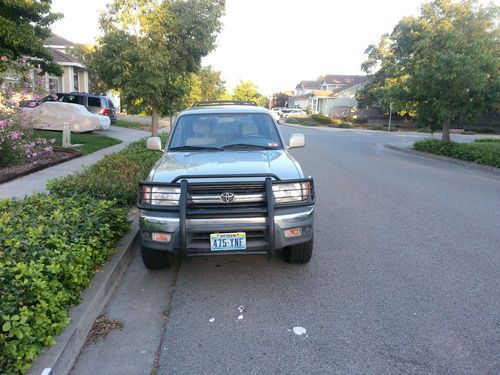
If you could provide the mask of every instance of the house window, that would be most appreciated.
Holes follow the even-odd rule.
[[[79,90],[79,84],[78,77],[78,73],[74,73],[73,76],[73,91],[78,92]]]

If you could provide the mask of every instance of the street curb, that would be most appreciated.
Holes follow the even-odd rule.
[[[320,125],[314,126],[309,126],[298,124],[292,124],[284,122],[280,122],[279,125],[284,125],[292,127],[312,129],[327,131],[331,131],[358,132],[377,133],[384,134],[393,134],[413,136],[420,136],[424,137],[430,135],[430,133],[423,133],[407,131],[390,131],[392,132],[378,130],[374,130],[359,128],[341,128],[325,126]],[[437,132],[433,134],[438,134]]]
[[[101,271],[95,274],[89,287],[84,290],[82,297],[82,303],[69,309],[70,323],[56,339],[56,345],[43,349],[27,374],[32,375],[65,375],[69,373],[77,359],[95,319],[99,316],[112,295],[135,252],[139,237],[138,232],[138,219],[133,219],[130,231],[120,240],[117,246],[117,251],[105,265]]]
[[[424,158],[429,159],[439,160],[462,166],[468,169],[474,169],[480,171],[497,175],[500,175],[500,169],[493,167],[485,165],[478,164],[473,162],[462,160],[440,155],[418,151],[410,148],[397,146],[392,144],[384,144],[385,147],[392,150],[406,153],[410,154]]]

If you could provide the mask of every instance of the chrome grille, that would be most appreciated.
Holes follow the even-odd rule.
[[[228,206],[234,207],[243,206],[254,206],[252,207],[263,205],[266,201],[265,189],[263,184],[233,185],[228,184],[223,184],[219,185],[203,185],[189,186],[188,191],[188,207],[202,207],[217,206],[215,207]],[[233,194],[233,200],[227,203],[222,200],[221,195],[228,193]]]

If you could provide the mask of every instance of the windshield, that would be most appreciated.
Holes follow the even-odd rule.
[[[169,147],[169,151],[184,151],[188,150],[197,151],[212,150],[216,151],[233,150],[274,149],[279,149],[283,147],[279,134],[271,117],[267,114],[262,113],[244,114],[233,113],[229,114],[213,113],[215,114],[190,114],[181,116],[178,121],[174,129]]]

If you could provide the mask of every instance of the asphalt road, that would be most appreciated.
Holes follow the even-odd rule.
[[[293,151],[306,173],[314,176],[317,190],[315,249],[312,261],[305,266],[289,265],[279,258],[268,261],[263,257],[232,257],[196,259],[181,263],[166,271],[146,272],[138,256],[133,261],[121,286],[106,309],[110,317],[124,322],[124,330],[113,332],[105,339],[83,350],[72,374],[474,374],[500,374],[500,176],[437,160],[433,160],[386,149],[384,143],[406,144],[418,137],[384,133],[310,129],[282,126],[285,136],[295,132],[306,133],[307,147]]]

